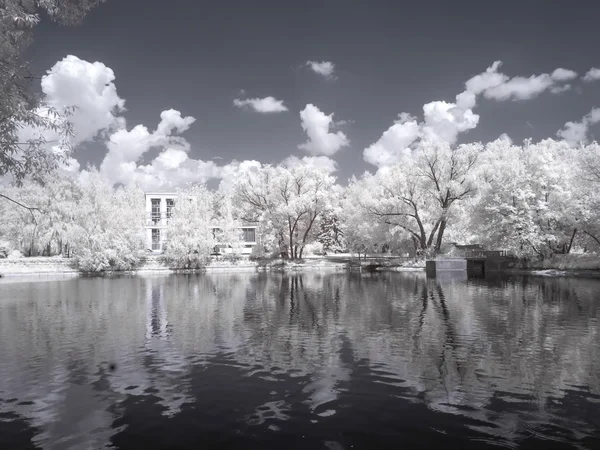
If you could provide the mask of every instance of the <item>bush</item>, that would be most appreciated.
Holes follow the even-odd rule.
[[[0,241],[0,258],[7,258],[10,252],[10,245],[8,242],[4,241]]]
[[[262,244],[258,244],[254,246],[253,245],[250,255],[250,259],[252,260],[263,259],[267,256],[267,252],[265,248]]]
[[[83,272],[99,272],[109,270],[121,271],[132,270],[138,267],[142,259],[142,255],[137,252],[121,252],[114,248],[107,248],[93,251],[87,248],[81,248],[73,259],[74,264],[77,269]]]
[[[233,264],[235,264],[241,260],[242,256],[238,253],[233,252],[231,253],[227,253],[223,254],[223,260],[229,262]]]
[[[13,250],[8,254],[7,258],[10,259],[16,259],[23,258],[23,254],[18,250]]]

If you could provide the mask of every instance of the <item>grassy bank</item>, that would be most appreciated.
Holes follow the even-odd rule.
[[[357,269],[361,266],[366,269],[373,268],[376,264],[378,270],[423,270],[425,266],[424,260],[418,260],[370,255],[368,259],[361,258],[361,265],[357,255],[345,254],[337,254],[328,256],[314,256],[295,261],[279,259],[267,259],[251,260],[246,257],[233,260],[222,257],[213,257],[209,264],[201,269],[187,269],[172,267],[168,265],[162,256],[156,255],[147,256],[135,270],[123,271],[108,271],[85,273],[78,271],[71,259],[60,257],[27,257],[11,259],[0,259],[0,276],[34,276],[67,274],[71,275],[82,274],[88,276],[98,276],[118,274],[151,273],[183,273],[208,272],[268,271],[285,272],[312,270],[350,270]]]
[[[536,261],[531,263],[529,267],[530,269],[539,270],[550,270],[573,271],[600,271],[600,255],[594,254],[568,254],[566,255],[556,255],[543,261]]]

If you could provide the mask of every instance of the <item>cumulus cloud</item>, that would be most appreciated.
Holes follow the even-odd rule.
[[[534,98],[554,85],[555,81],[549,74],[543,74],[539,75],[533,75],[529,77],[524,77],[520,76],[514,77],[495,87],[487,89],[484,94],[486,98],[502,101],[511,99],[514,100],[526,100]]]
[[[75,135],[72,142],[75,147],[87,141],[102,140],[106,146],[107,152],[100,166],[100,171],[110,182],[127,184],[136,181],[143,189],[172,189],[196,182],[204,182],[210,179],[221,179],[221,185],[231,184],[241,171],[261,165],[256,161],[235,161],[224,165],[189,157],[190,143],[181,136],[196,120],[190,116],[184,116],[177,110],[171,109],[160,112],[160,120],[155,130],[151,131],[145,126],[140,124],[128,129],[125,118],[121,115],[125,110],[125,101],[118,95],[113,70],[99,62],[91,63],[70,55],[55,64],[42,79],[41,85],[45,102],[56,108],[75,106],[75,113],[68,119],[72,122]],[[85,182],[88,173],[85,169],[81,171],[79,161],[70,157],[60,170]],[[158,155],[146,165],[139,163],[150,149],[158,149]],[[23,127],[20,134],[26,138],[41,131]],[[51,130],[42,130],[48,142],[58,138]],[[50,143],[47,151],[58,151]]]
[[[560,81],[567,81],[575,79],[578,75],[577,72],[567,69],[561,68],[557,68],[552,72],[551,76],[553,80]]]
[[[441,140],[451,143],[456,142],[458,135],[477,127],[480,117],[472,111],[477,105],[477,100],[480,96],[498,101],[513,100],[525,100],[533,98],[548,90],[555,94],[569,89],[571,85],[561,84],[578,76],[575,72],[562,68],[556,69],[550,74],[535,75],[530,77],[517,76],[512,78],[500,72],[501,61],[495,61],[486,71],[470,78],[465,84],[465,90],[457,95],[454,102],[440,101],[433,101],[423,105],[423,122],[418,122],[416,118],[404,112],[400,117],[388,130],[384,132],[380,139],[363,151],[363,158],[367,162],[381,168],[398,162],[419,139]]]
[[[335,67],[335,63],[328,61],[320,61],[322,62],[314,61],[307,61],[306,64],[312,71],[318,74],[323,76],[328,79],[334,79],[335,77],[334,73]]]
[[[600,122],[600,108],[594,108],[589,113],[584,116],[580,122],[574,122],[570,121],[566,123],[562,129],[557,132],[558,136],[566,141],[571,145],[575,145],[587,141],[587,137],[590,126]]]
[[[300,112],[301,126],[307,135],[308,139],[305,143],[298,145],[298,148],[306,151],[314,155],[321,155],[330,156],[334,154],[342,148],[349,145],[349,140],[342,131],[330,132],[330,128],[334,125],[333,118],[334,113],[327,115],[317,107],[312,104],[307,104],[305,108]]]
[[[53,66],[41,80],[41,87],[47,103],[51,106],[58,108],[75,105],[77,109],[75,114],[69,119],[73,126],[75,136],[73,141],[74,145],[93,139],[103,130],[108,130],[121,126],[121,119],[116,115],[124,110],[125,101],[119,97],[114,82],[115,78],[114,71],[100,62],[90,63],[72,55],[68,55]]]
[[[589,82],[600,80],[600,68],[591,68],[585,75],[583,78],[584,81]]]
[[[305,165],[312,168],[317,169],[325,170],[329,173],[334,173],[337,169],[337,163],[332,159],[326,156],[306,156],[299,158],[291,154],[288,158],[284,159],[283,164],[289,167],[300,165]]]
[[[395,164],[401,160],[403,156],[410,152],[409,146],[419,138],[420,132],[420,126],[415,118],[406,113],[402,113],[399,120],[394,123],[389,129],[385,131],[379,140],[364,150],[363,154],[365,161],[378,167],[383,167]]]
[[[219,175],[221,179],[219,186],[219,191],[230,191],[242,174],[247,173],[252,171],[256,171],[262,167],[261,162],[254,160],[237,161],[235,160],[221,167]]]
[[[233,103],[236,107],[241,108],[249,108],[259,113],[267,114],[270,113],[276,113],[288,111],[288,108],[284,105],[282,100],[279,100],[271,96],[263,98],[255,98],[240,100],[242,99],[234,99]]]
[[[566,85],[559,86],[559,85],[551,87],[550,90],[551,93],[555,94],[559,94],[567,91],[571,89],[572,86],[569,84],[564,84]]]
[[[185,169],[184,163],[188,159],[189,143],[176,135],[187,130],[195,120],[193,117],[183,117],[179,111],[171,109],[162,112],[160,121],[155,131],[151,132],[143,125],[137,125],[128,131],[123,122],[123,127],[110,135],[107,144],[108,151],[100,167],[100,172],[114,183],[126,183],[130,181],[137,181],[143,184],[147,182],[150,176],[157,175],[160,171],[165,172],[180,168]],[[148,166],[138,167],[137,163],[148,150],[159,147],[163,149],[156,159]]]

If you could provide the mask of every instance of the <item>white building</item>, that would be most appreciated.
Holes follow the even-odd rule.
[[[155,192],[145,193],[146,219],[146,234],[147,248],[155,253],[162,253],[168,241],[168,232],[167,228],[177,196],[177,193]],[[257,223],[249,223],[242,226],[244,242],[243,254],[250,254],[253,246],[257,244]],[[219,253],[227,253],[232,251],[222,244],[217,243],[217,249]],[[216,236],[220,227],[213,225],[208,225]]]

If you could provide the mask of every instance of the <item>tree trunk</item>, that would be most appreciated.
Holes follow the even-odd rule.
[[[443,235],[445,230],[446,224],[446,220],[441,220],[440,225],[438,231],[436,243],[435,248],[435,253],[437,253],[440,251],[443,239]]]
[[[573,242],[575,238],[577,231],[578,231],[577,228],[574,228],[573,233],[571,237],[570,241],[566,250],[566,254],[569,254],[571,250]]]

